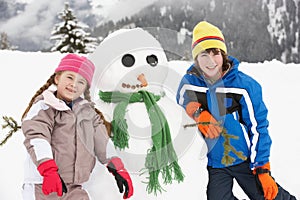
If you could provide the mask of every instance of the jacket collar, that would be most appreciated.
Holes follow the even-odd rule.
[[[44,97],[44,102],[48,105],[55,108],[56,109],[60,111],[64,111],[69,110],[71,109],[66,105],[64,101],[59,99],[54,95],[54,91],[46,90],[42,93],[43,99]]]
[[[44,102],[48,105],[60,111],[62,111],[71,110],[71,109],[63,100],[59,99],[54,95],[54,91],[49,90],[45,90],[42,94],[43,98],[44,98]],[[73,101],[72,105],[74,105],[78,103],[81,105],[86,103],[90,103],[88,101],[79,97],[79,98]]]

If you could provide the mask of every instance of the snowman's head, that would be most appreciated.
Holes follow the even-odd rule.
[[[168,63],[166,55],[159,42],[150,34],[146,31],[140,28],[136,28],[132,29],[122,29],[114,32],[104,39],[98,47],[90,57],[90,59],[94,62],[96,69],[92,86],[94,91],[118,91],[126,93],[131,92],[136,92],[140,90],[146,90],[150,92],[159,93],[163,91],[162,87],[168,73]]]

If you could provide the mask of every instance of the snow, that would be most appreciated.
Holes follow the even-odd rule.
[[[291,193],[300,199],[300,174],[298,168],[300,161],[300,150],[297,148],[300,143],[300,136],[298,128],[300,108],[297,93],[300,89],[299,77],[300,71],[300,64],[284,64],[275,60],[259,63],[241,63],[240,69],[252,76],[262,85],[263,90],[264,100],[269,110],[269,117],[270,125],[269,129],[273,142],[270,159],[271,163],[272,173],[278,183]],[[0,77],[1,93],[0,116],[11,116],[19,122],[22,114],[26,108],[31,98],[35,93],[47,80],[53,72],[63,55],[58,53],[27,52],[11,51],[0,51],[1,69]],[[18,200],[22,199],[21,194],[23,175],[23,164],[25,157],[25,149],[22,144],[24,139],[22,133],[19,131],[10,138],[5,145],[0,147],[0,161],[1,165],[0,176],[0,199],[7,200]],[[196,191],[191,195],[184,193],[180,195],[183,197],[189,196],[189,199],[206,199],[205,194],[205,186],[207,179],[207,173],[205,169],[205,160],[198,151],[197,145],[201,143],[200,137],[195,137],[195,141],[186,152],[186,156],[179,160],[184,169],[187,177],[186,181],[193,180],[189,178],[201,170],[203,176],[199,178],[199,182],[187,182],[190,184],[175,184],[167,187],[167,192],[155,199],[184,199],[173,195],[174,191],[172,187],[182,189],[189,191],[192,189]],[[115,183],[113,179],[102,166],[98,166],[100,171],[103,172],[105,179],[96,179],[95,174],[91,177],[90,190],[101,190],[101,187],[94,187],[97,185],[111,185],[109,191],[105,190],[101,199],[111,199],[108,195],[112,192],[118,193]],[[171,68],[179,74],[183,74],[190,63],[182,61],[171,61],[169,64]],[[239,199],[248,198],[235,183],[234,188],[234,193]],[[1,142],[6,133],[4,128],[0,135]],[[143,186],[135,185],[136,191]],[[193,165],[193,163],[201,163],[201,166]],[[199,160],[202,162],[195,162],[195,159]],[[93,184],[96,180],[101,182]],[[0,121],[3,124],[2,118]],[[138,199],[133,196],[133,199]]]

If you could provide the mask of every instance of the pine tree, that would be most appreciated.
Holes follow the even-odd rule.
[[[9,43],[7,34],[4,32],[2,32],[0,36],[0,49],[3,50],[5,49],[10,50],[12,49],[10,43]]]
[[[74,14],[72,9],[70,9],[68,1],[67,3],[66,1],[64,10],[60,13],[58,17],[63,21],[57,24],[56,24],[51,34],[50,40],[56,40],[56,44],[52,47],[51,51],[59,51],[62,53],[80,53],[87,54],[93,52],[97,46],[99,42],[97,38],[91,37],[89,32],[84,31],[89,29],[87,25],[81,22],[79,22]]]

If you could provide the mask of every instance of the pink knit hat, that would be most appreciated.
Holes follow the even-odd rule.
[[[91,84],[95,68],[94,64],[89,60],[86,57],[77,55],[75,54],[67,54],[66,56],[62,58],[58,66],[55,70],[55,72],[64,71],[72,71],[77,73],[84,77],[87,81],[90,86]]]

